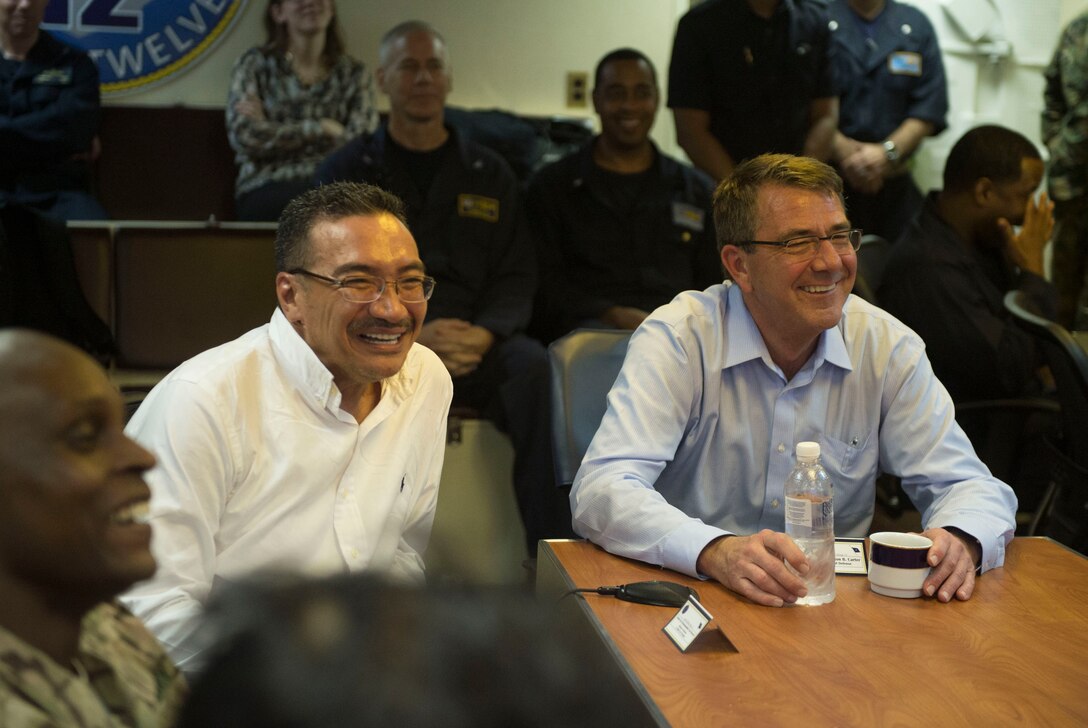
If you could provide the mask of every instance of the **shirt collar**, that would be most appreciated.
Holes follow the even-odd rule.
[[[772,360],[764,340],[745,303],[739,286],[726,281],[726,328],[728,340],[723,370],[756,359],[762,359],[767,366],[777,371],[781,370]],[[803,369],[817,370],[825,361],[848,371],[853,369],[843,336],[845,308],[839,325],[823,332],[818,339],[816,349]]]
[[[341,409],[342,395],[335,383],[332,374],[288,321],[278,307],[273,314],[270,323],[270,337],[276,357],[303,396],[319,408],[326,410],[338,418],[351,417]],[[394,407],[407,398],[414,389],[420,372],[411,355],[397,373],[381,382],[381,406]]]
[[[341,394],[335,384],[331,373],[285,317],[278,307],[272,315],[269,334],[275,355],[301,394],[318,406],[335,414],[339,411]]]

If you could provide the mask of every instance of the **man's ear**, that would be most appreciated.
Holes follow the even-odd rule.
[[[748,267],[748,254],[736,245],[724,245],[720,253],[723,266],[734,282],[740,286],[742,291],[751,291],[751,285]]]
[[[992,200],[995,190],[992,180],[986,177],[980,177],[975,183],[973,187],[973,198],[976,204],[980,207],[987,207]]]
[[[301,324],[301,312],[297,301],[298,289],[298,283],[294,276],[285,272],[278,272],[275,281],[276,294],[280,307],[288,321],[296,325]]]

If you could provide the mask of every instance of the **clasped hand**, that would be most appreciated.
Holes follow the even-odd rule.
[[[891,165],[887,158],[884,148],[879,144],[854,142],[848,155],[844,156],[839,163],[840,169],[844,176],[852,187],[861,193],[870,195],[878,193],[883,186],[884,179],[891,170]]]
[[[792,603],[807,594],[803,579],[785,566],[786,561],[801,575],[808,574],[810,567],[802,552],[786,534],[765,529],[751,536],[724,536],[709,543],[699,555],[696,566],[699,573],[718,581],[730,589],[758,604],[777,607]],[[942,528],[930,528],[921,533],[933,541],[927,557],[932,569],[923,586],[923,593],[945,603],[955,598],[965,602],[972,595],[975,581],[975,564],[979,556],[963,539]]]
[[[487,329],[459,319],[441,318],[427,323],[423,326],[417,341],[436,353],[454,378],[467,375],[476,369],[494,342],[494,335]]]

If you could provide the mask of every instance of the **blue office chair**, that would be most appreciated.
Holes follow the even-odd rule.
[[[552,342],[548,349],[551,384],[553,454],[558,485],[570,487],[591,440],[598,428],[606,409],[606,398],[622,366],[631,332],[627,331],[595,329],[578,329]]]

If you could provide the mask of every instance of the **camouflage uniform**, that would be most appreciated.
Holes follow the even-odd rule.
[[[1045,109],[1042,115],[1042,138],[1050,150],[1049,193],[1055,204],[1056,224],[1052,260],[1053,280],[1059,296],[1058,321],[1067,327],[1088,328],[1088,290],[1085,286],[1088,251],[1088,13],[1083,13],[1066,27],[1054,56],[1045,73],[1046,85],[1044,93]]]
[[[75,673],[0,626],[0,726],[24,728],[64,727],[97,728],[142,728],[172,725],[179,707],[187,693],[185,681],[156,640],[140,621],[117,603],[104,603],[88,613],[83,621]]]

